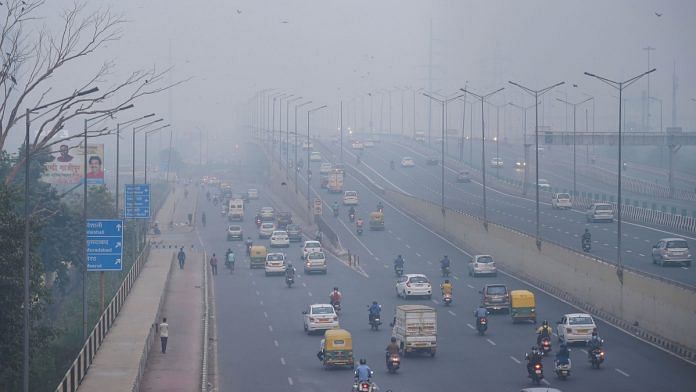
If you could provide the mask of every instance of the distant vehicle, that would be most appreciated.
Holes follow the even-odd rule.
[[[263,207],[259,210],[259,214],[263,222],[264,221],[273,221],[275,218],[275,212],[273,208],[274,207]]]
[[[691,264],[692,258],[688,243],[685,239],[679,238],[665,238],[660,240],[652,247],[652,253],[653,263],[663,266],[667,264],[680,264],[690,268]]]
[[[466,183],[471,182],[471,179],[469,171],[459,171],[457,175],[456,181],[460,183]]]
[[[344,181],[344,172],[340,169],[336,168],[330,172],[328,176],[328,180],[327,187],[329,192],[334,193],[339,193],[343,191]]]
[[[432,166],[437,165],[439,164],[439,160],[437,157],[431,156],[426,158],[426,164]]]
[[[258,190],[256,189],[250,188],[252,189],[248,189],[247,194],[249,199],[258,199],[259,197]]]
[[[313,143],[305,141],[302,146],[302,149],[306,151],[306,150],[310,150],[314,148]]]
[[[540,178],[537,183],[537,187],[538,186],[540,191],[548,191],[552,188],[551,187],[549,183],[546,179],[542,179]]]
[[[432,356],[436,355],[437,345],[437,310],[431,307],[422,305],[398,305],[395,312],[393,328],[391,333],[392,337],[396,338],[396,343],[403,349],[403,355],[407,355],[419,352],[424,352]]]
[[[355,206],[359,204],[359,199],[358,192],[356,191],[345,191],[344,193],[343,200],[343,204],[346,205],[351,205]]]
[[[263,222],[259,228],[259,233],[258,235],[260,239],[266,239],[271,237],[272,233],[276,230],[276,225],[272,222]]]
[[[287,225],[286,230],[290,242],[298,242],[302,240],[302,229],[300,225],[298,224],[291,224]]]
[[[243,240],[243,231],[241,226],[237,225],[230,225],[228,226],[227,235],[227,241],[238,240]]]
[[[328,189],[329,187],[329,176],[327,175],[321,175],[320,178],[320,188],[324,189]]]
[[[320,252],[322,251],[321,244],[319,241],[305,241],[302,251],[302,259],[306,259],[308,255],[309,254],[315,252]]]
[[[515,169],[517,170],[521,170],[525,168],[526,166],[526,162],[522,161],[517,161],[515,164]]]
[[[338,164],[334,164],[333,169],[336,170],[343,171],[341,172],[345,173],[346,166],[342,163],[336,163]]]
[[[352,144],[352,149],[357,150],[363,150],[364,148],[364,146],[362,142],[358,141],[354,141]]]
[[[570,194],[566,193],[554,193],[552,196],[552,208],[557,209],[572,209],[572,202]]]
[[[228,207],[228,221],[243,221],[244,217],[244,201],[240,198],[236,198],[231,200],[230,201]]]
[[[493,157],[490,162],[490,166],[496,168],[503,167],[504,165],[504,164],[502,159],[498,157]]]
[[[282,211],[277,214],[277,225],[278,229],[283,230],[285,229],[287,225],[293,222],[292,218],[292,214],[289,212],[284,212]]]
[[[426,136],[425,132],[421,131],[416,131],[414,135],[414,139],[416,142],[420,142],[424,143],[426,140]]]
[[[481,275],[488,275],[497,276],[497,268],[493,259],[491,255],[474,255],[469,265],[469,276],[475,277]]]
[[[396,292],[397,296],[407,299],[413,296],[426,296],[429,300],[432,296],[432,287],[430,282],[426,275],[420,274],[406,274],[398,278],[396,285]]]
[[[323,252],[313,252],[308,254],[307,259],[305,262],[304,269],[305,273],[318,272],[325,274],[327,273],[327,265],[325,256]]]
[[[573,343],[574,342],[586,342],[590,340],[592,336],[592,332],[596,329],[596,325],[592,317],[588,314],[577,313],[575,314],[565,314],[557,324],[557,333],[559,342]]]
[[[327,162],[323,162],[320,166],[319,172],[321,173],[319,174],[328,174],[332,169],[332,164]]]
[[[308,334],[312,332],[330,329],[335,329],[339,328],[339,320],[334,308],[331,304],[313,304],[308,307],[308,309],[302,312],[303,318],[304,329]]]
[[[272,232],[270,239],[270,247],[289,247],[290,242],[289,237],[286,231],[282,230],[276,230]]]
[[[591,222],[604,221],[613,222],[614,217],[613,208],[612,204],[606,203],[593,203],[586,212],[586,218],[587,222]]]
[[[317,151],[313,151],[310,155],[310,161],[313,162],[320,162],[322,159],[321,153]]]
[[[505,284],[486,284],[480,292],[482,295],[482,302],[483,306],[492,311],[495,310],[504,310],[509,311],[510,301],[509,292]]]
[[[279,275],[284,274],[287,266],[286,261],[285,255],[282,253],[268,253],[266,257],[265,266],[265,276],[274,275]]]
[[[409,157],[403,157],[401,161],[401,166],[404,167],[411,167],[415,166],[415,162],[414,162],[413,158]]]
[[[372,140],[367,140],[363,142],[363,146],[366,148],[370,148],[374,147],[375,144],[374,143]]]

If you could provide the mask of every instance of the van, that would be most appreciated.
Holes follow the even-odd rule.
[[[243,221],[244,215],[244,201],[240,198],[230,200],[228,208],[228,221]]]
[[[508,312],[510,305],[510,298],[508,288],[503,284],[486,284],[481,292],[483,306],[490,311],[501,310]]]

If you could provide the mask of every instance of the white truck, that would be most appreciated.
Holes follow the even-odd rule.
[[[229,201],[228,214],[228,221],[243,221],[244,217],[244,203],[243,199],[233,199]]]
[[[329,172],[328,179],[328,191],[332,193],[339,193],[343,192],[344,174],[342,170],[334,169]]]
[[[399,305],[396,309],[393,324],[392,335],[400,346],[404,356],[417,352],[425,352],[429,353],[431,357],[435,355],[437,347],[437,314],[436,309],[423,305]]]

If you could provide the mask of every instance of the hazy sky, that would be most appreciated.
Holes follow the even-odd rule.
[[[613,0],[560,1],[556,0],[521,1],[309,0],[280,1],[262,0],[208,0],[190,1],[168,0],[109,0],[89,3],[87,7],[108,6],[128,19],[123,39],[94,54],[89,60],[81,63],[78,73],[107,59],[115,59],[120,73],[140,68],[173,66],[173,80],[192,78],[185,85],[177,87],[171,94],[172,114],[169,110],[169,95],[165,93],[138,103],[139,111],[155,111],[168,117],[182,134],[197,127],[227,134],[238,132],[248,113],[244,105],[258,89],[273,87],[331,106],[316,118],[324,126],[334,125],[338,100],[365,97],[367,92],[402,86],[428,87],[429,52],[432,48],[432,88],[450,94],[467,83],[474,91],[483,92],[506,86],[505,94],[495,99],[498,104],[512,101],[528,105],[534,101],[506,82],[511,79],[538,88],[563,80],[567,82],[545,104],[546,123],[563,129],[565,109],[552,98],[563,97],[573,101],[584,99],[583,93],[597,97],[597,131],[616,128],[616,92],[583,74],[584,70],[615,79],[625,79],[648,69],[646,46],[652,46],[651,65],[659,69],[651,78],[651,95],[664,100],[664,125],[671,124],[672,63],[676,61],[678,78],[678,124],[694,130],[696,121],[696,78],[694,72],[696,61],[696,1],[686,0],[657,1]],[[641,95],[648,85],[645,79],[627,90],[629,115],[640,123]],[[653,127],[659,124],[659,104],[652,102]],[[46,7],[47,12],[73,2],[61,0]],[[394,93],[394,122],[400,110],[399,94]],[[418,97],[419,112],[425,105],[422,97]],[[508,109],[508,119],[520,115]]]

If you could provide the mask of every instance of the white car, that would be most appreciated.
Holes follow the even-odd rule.
[[[270,238],[273,233],[276,229],[275,223],[271,222],[263,222],[259,228],[259,238],[263,239],[268,238]]]
[[[364,148],[364,144],[358,141],[354,141],[352,144],[352,149],[357,150],[363,150]]]
[[[332,164],[327,162],[325,162],[320,165],[320,169],[319,170],[320,174],[328,174],[332,169]]]
[[[374,142],[371,140],[366,140],[363,144],[365,148],[369,148],[374,147]]]
[[[557,333],[559,342],[573,343],[574,342],[586,342],[590,340],[593,332],[596,328],[596,325],[593,319],[589,314],[576,313],[574,314],[565,314],[557,324]]]
[[[604,221],[613,222],[614,217],[613,208],[612,204],[606,203],[593,203],[586,212],[586,217],[588,224],[589,222]]]
[[[265,276],[285,274],[286,266],[286,261],[284,253],[270,253],[266,255],[265,268]]]
[[[490,162],[490,166],[496,168],[505,166],[502,159],[498,157],[493,157]]]
[[[469,276],[475,277],[479,275],[490,275],[497,276],[497,268],[493,259],[491,255],[474,255],[469,265]]]
[[[262,220],[273,220],[275,211],[274,211],[273,207],[263,207],[259,210],[259,214]]]
[[[302,149],[305,150],[309,150],[313,148],[313,143],[309,142],[304,142],[302,146]]]
[[[570,194],[566,193],[554,193],[552,196],[552,208],[557,209],[572,209],[572,202]]]
[[[308,254],[307,259],[304,266],[304,270],[306,274],[313,272],[319,272],[325,274],[327,273],[327,265],[325,255],[323,252],[313,252]]]
[[[346,205],[354,205],[354,206],[359,204],[359,200],[358,193],[357,191],[345,191],[344,193],[343,200],[343,204]]]
[[[283,230],[277,230],[272,232],[270,239],[270,247],[289,247],[290,242],[289,237],[287,232]]]
[[[321,244],[319,241],[309,240],[311,241],[305,241],[304,245],[302,249],[302,259],[306,259],[308,255],[309,254],[315,252],[320,252],[322,251]]]
[[[548,180],[540,178],[537,183],[539,190],[544,191],[548,191],[552,188],[551,187],[549,183]]]
[[[310,161],[313,162],[318,162],[322,160],[321,154],[317,151],[313,151],[310,155]]]
[[[420,274],[405,274],[398,279],[396,285],[396,295],[405,299],[412,296],[426,296],[429,300],[432,296],[432,287],[430,282],[426,275]]]
[[[247,194],[248,198],[251,199],[258,199],[259,197],[258,190],[256,189],[248,189]]]
[[[338,317],[332,305],[328,304],[313,304],[308,307],[308,309],[302,312],[304,320],[304,329],[308,334],[315,331],[320,331],[339,328],[339,322]]]
[[[404,167],[414,167],[415,165],[413,158],[409,157],[403,157],[401,161],[401,166]]]

